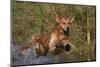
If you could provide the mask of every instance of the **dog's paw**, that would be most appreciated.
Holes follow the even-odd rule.
[[[68,43],[65,47],[65,51],[70,51],[71,49],[70,43],[69,45]]]

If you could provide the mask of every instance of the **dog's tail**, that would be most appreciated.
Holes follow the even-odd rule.
[[[38,39],[39,38],[35,37],[31,39],[27,44],[22,46],[19,50],[19,55],[24,56],[26,55],[27,51],[27,49],[31,48],[37,44]]]

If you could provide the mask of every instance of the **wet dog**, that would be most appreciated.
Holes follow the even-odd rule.
[[[25,51],[29,48],[33,48],[31,47],[36,46],[36,50],[35,48],[37,55],[38,56],[43,56],[47,55],[48,52],[51,52],[52,53],[55,49],[61,47],[59,48],[63,47],[61,48],[66,48],[67,44],[68,46],[68,42],[69,38],[68,40],[69,36],[69,28],[72,23],[74,19],[74,16],[64,17],[60,16],[57,14],[56,13],[55,18],[56,22],[58,23],[55,27],[55,29],[54,27],[50,33],[46,33],[39,36],[33,38],[29,44],[23,46],[20,50],[22,55],[25,55],[26,52]]]

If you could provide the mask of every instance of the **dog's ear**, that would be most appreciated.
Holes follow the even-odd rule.
[[[61,22],[61,18],[63,18],[57,14],[56,13],[55,18],[56,22],[59,23]]]
[[[74,20],[74,16],[69,16],[71,17],[68,17],[69,22],[72,23]]]

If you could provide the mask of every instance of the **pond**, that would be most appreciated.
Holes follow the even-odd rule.
[[[71,50],[70,51],[62,52],[60,54],[54,55],[56,54],[52,55],[51,53],[49,53],[45,56],[36,57],[36,54],[34,46],[33,48],[29,48],[27,51],[26,57],[25,55],[24,57],[22,56],[17,55],[19,54],[19,50],[20,46],[16,45],[17,46],[13,46],[16,44],[14,42],[11,46],[11,65],[28,65],[32,64],[30,65],[34,64],[32,65],[41,64],[47,64],[56,63],[60,63],[71,62],[80,61],[80,60],[76,54],[74,53],[73,53],[75,49],[71,46]]]

